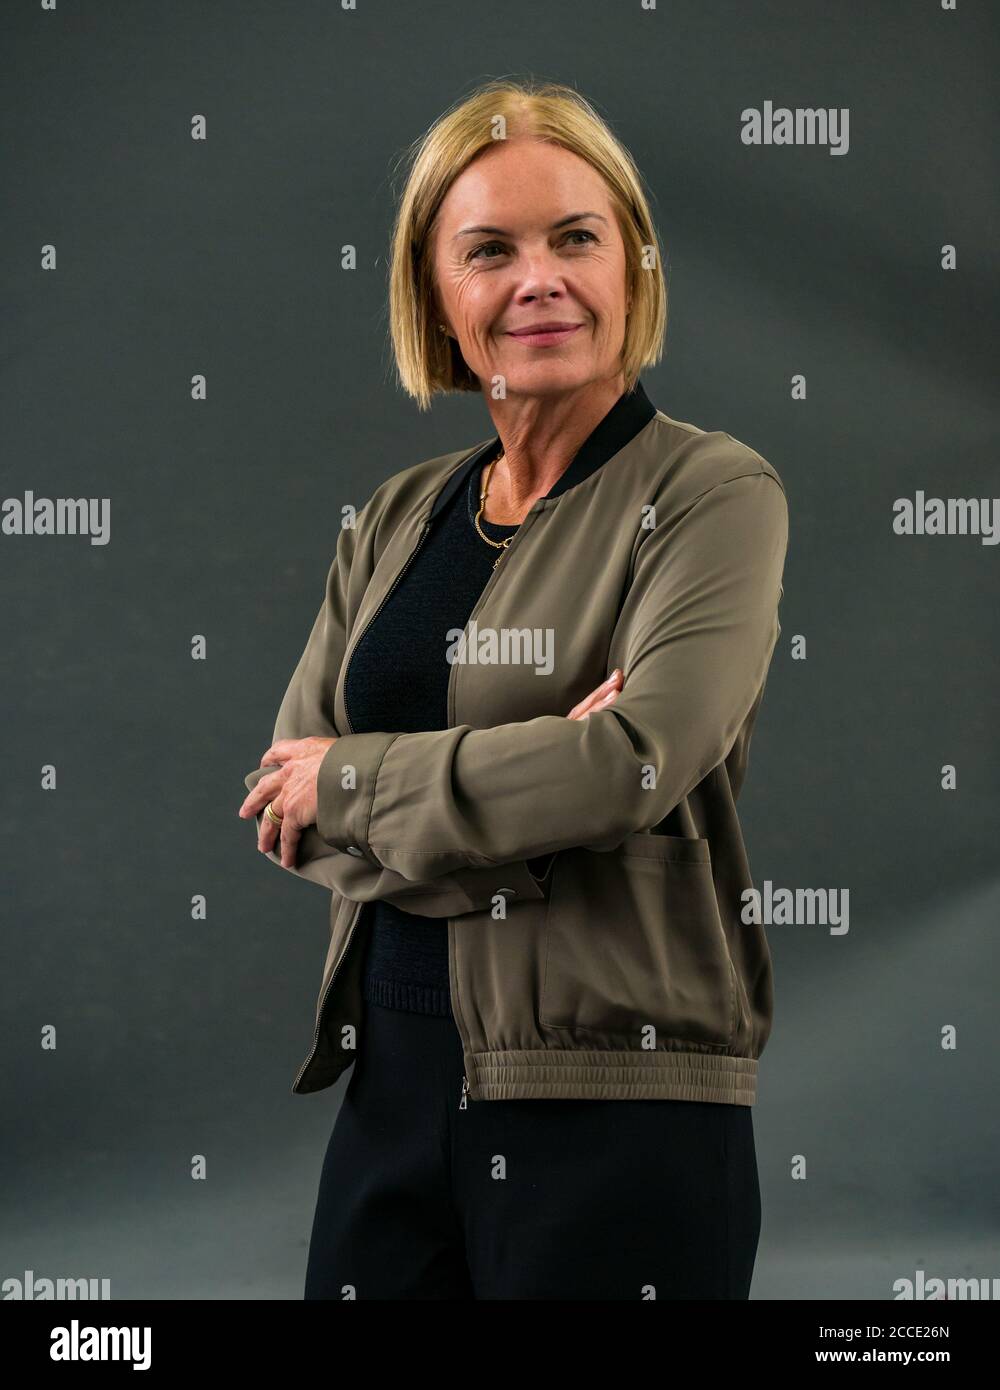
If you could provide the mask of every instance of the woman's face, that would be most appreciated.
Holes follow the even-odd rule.
[[[620,370],[625,328],[625,247],[607,188],[599,174],[584,160],[561,147],[527,138],[498,142],[464,170],[443,199],[434,227],[432,256],[440,322],[457,338],[463,357],[489,396],[495,376],[504,378],[507,394],[552,394],[613,376]],[[531,337],[517,331],[545,324],[567,325],[567,330]]]

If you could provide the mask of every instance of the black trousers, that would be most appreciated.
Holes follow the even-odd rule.
[[[324,1158],[308,1258],[305,1299],[748,1299],[758,1240],[761,1210],[751,1107],[695,1101],[540,1099],[461,1102],[463,1067],[461,1042],[452,1019],[365,1005],[357,1058]]]

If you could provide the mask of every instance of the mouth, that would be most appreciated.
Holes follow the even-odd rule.
[[[558,323],[545,323],[524,329],[512,331],[506,335],[521,343],[537,347],[552,346],[566,341],[582,328],[582,324]]]

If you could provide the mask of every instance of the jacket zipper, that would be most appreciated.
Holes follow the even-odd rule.
[[[323,993],[318,1009],[312,1047],[293,1082],[292,1091],[314,1058],[318,1044],[325,1008],[333,985],[350,948],[353,935],[363,904],[359,902],[348,932],[343,952]],[[416,545],[397,575],[392,584],[353,645],[344,674],[344,704],[348,731],[354,733],[347,704],[347,677],[357,649],[366,632],[392,593],[421,547],[431,524],[429,519],[424,522],[422,531]]]
[[[344,948],[324,991],[319,1005],[311,1050],[294,1080],[291,1088],[293,1093],[299,1081],[314,1058],[317,1049],[325,1008],[333,985],[349,951],[355,928],[364,904],[358,901],[348,932]]]
[[[511,553],[525,532],[525,524],[534,512],[534,505],[519,527],[506,550],[500,558],[504,562],[494,567],[469,616],[467,622],[474,620],[483,607],[504,570],[509,566]],[[449,942],[449,969],[453,1014],[464,1051],[468,1044],[459,1003],[455,977],[451,969],[451,959],[455,950],[455,929],[450,920],[448,924]],[[459,1110],[468,1110],[468,1100],[475,1098],[467,1075],[463,1074]],[[454,677],[454,668],[449,678],[448,705],[449,720],[454,716],[454,694],[451,682]]]
[[[393,592],[422,546],[431,525],[430,518],[425,521],[418,541],[352,647],[343,678],[344,706],[348,732],[354,733],[347,703],[347,685],[350,668],[360,644],[369,628]],[[324,992],[319,1006],[312,1050],[300,1070],[293,1084],[293,1089],[314,1057],[322,1024],[322,1018],[332,985],[347,954],[362,904],[358,904],[358,911],[349,929],[347,941],[340,960]],[[494,568],[474,608],[472,616],[481,609],[490,590],[498,581],[501,565]],[[467,1109],[472,1087],[463,1073],[459,1109]],[[505,559],[522,534],[523,522],[508,548]]]
[[[422,531],[416,545],[398,573],[383,598],[354,643],[344,674],[343,688],[346,719],[349,734],[354,732],[347,704],[347,685],[350,668],[357,650],[367,631],[393,592],[422,546],[431,524],[429,519],[424,522]]]
[[[422,546],[431,525],[429,516],[424,522],[418,541],[352,647],[344,673],[343,685],[345,714],[348,732],[354,733],[347,704],[347,683],[349,672],[357,650],[367,631],[393,592]],[[319,1002],[312,1046],[308,1056],[300,1068],[292,1086],[293,1090],[314,1058],[318,1044],[325,1008],[333,985],[348,953],[363,903],[358,903],[356,912],[349,928],[344,949]],[[481,609],[490,590],[497,582],[501,568],[498,564],[493,570],[473,609],[472,617]],[[464,1073],[459,1109],[467,1110],[472,1087]],[[523,533],[523,521],[507,550],[505,559]]]

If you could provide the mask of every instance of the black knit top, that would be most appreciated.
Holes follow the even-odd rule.
[[[474,527],[482,470],[490,458],[500,456],[503,447],[499,434],[457,469],[441,489],[430,514],[436,520],[354,650],[347,673],[345,697],[352,731],[402,733],[446,729],[450,666],[447,659],[449,629],[464,629],[501,552],[484,541]],[[451,1015],[447,921],[413,915],[376,900],[364,905],[359,930],[365,931],[364,996],[368,1002],[420,1012]],[[545,498],[555,498],[588,478],[645,428],[657,413],[640,380],[623,394],[587,438]],[[517,527],[479,521],[488,537],[499,541],[515,534]],[[552,855],[527,860],[529,869],[538,877],[545,875]]]
[[[449,629],[463,630],[501,552],[485,542],[475,529],[474,519],[479,503],[480,469],[469,474],[469,486],[459,488],[353,651],[344,690],[352,731],[406,733],[448,728],[447,695],[451,668],[446,657]],[[363,971],[364,998],[371,1004],[443,1016],[451,1016],[447,920],[414,915],[381,900],[365,904],[359,926],[367,935]],[[480,527],[489,538],[500,541],[518,531],[517,525],[499,525],[480,518]]]

